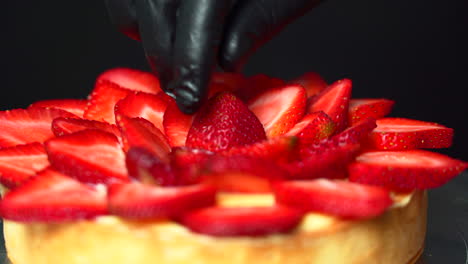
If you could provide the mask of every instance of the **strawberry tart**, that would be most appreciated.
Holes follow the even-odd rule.
[[[440,124],[403,118],[389,117],[394,101],[386,99],[351,99],[352,81],[344,79],[328,85],[316,73],[307,73],[297,80],[289,82],[261,75],[250,77],[234,74],[216,74],[211,84],[209,99],[195,115],[186,115],[179,111],[173,99],[162,92],[157,79],[151,74],[131,69],[117,68],[100,75],[92,92],[86,100],[70,99],[38,101],[27,108],[0,111],[0,180],[3,190],[0,208],[8,257],[13,264],[129,264],[198,264],[290,263],[295,264],[415,263],[423,250],[426,228],[427,190],[443,185],[468,167],[467,163],[426,149],[446,148],[452,144],[453,130]]]

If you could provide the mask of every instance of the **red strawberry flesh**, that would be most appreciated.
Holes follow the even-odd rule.
[[[351,99],[349,105],[349,113],[348,122],[352,125],[358,122],[367,118],[372,118],[377,119],[382,118],[390,113],[394,105],[394,101],[386,99]]]
[[[156,93],[162,92],[159,81],[152,73],[146,72],[134,69],[124,68],[116,68],[114,69],[110,69],[103,73],[98,77],[97,82],[106,81],[112,82],[118,84],[118,85],[127,89],[149,93],[158,94]]]
[[[410,150],[406,151],[375,151],[363,153],[357,157],[355,163],[350,164],[349,169],[349,179],[354,182],[383,186],[396,190],[405,191],[417,189],[426,189],[438,187],[444,184],[468,168],[468,163],[448,157],[444,155],[432,152],[420,150]]]
[[[214,236],[261,236],[278,233],[285,233],[290,231],[297,226],[302,218],[302,213],[298,210],[282,206],[275,205],[270,207],[210,207],[197,210],[190,212],[183,216],[181,222],[191,230],[198,233]]]
[[[278,203],[298,208],[305,211],[322,213],[336,216],[348,219],[366,219],[374,217],[381,214],[393,203],[390,197],[389,191],[384,188],[373,186],[368,186],[349,182],[342,180],[338,180],[316,179],[318,180],[298,181],[292,181],[277,183],[274,187],[276,199]]]
[[[178,107],[174,100],[173,102],[169,103],[164,114],[163,118],[163,122],[164,132],[167,137],[169,142],[172,147],[176,147],[185,146],[188,133],[193,122],[194,115],[187,115],[181,112]]]
[[[41,172],[35,177],[28,181],[23,185],[7,193],[0,203],[0,214],[2,218],[15,221],[28,222],[59,222],[93,218],[97,216],[107,214],[107,202],[105,193],[100,192],[93,188],[55,171],[47,169]]]
[[[88,129],[99,129],[113,134],[120,139],[121,135],[120,132],[116,125],[113,125],[105,122],[101,122],[93,120],[82,119],[76,118],[64,118],[60,117],[53,120],[52,125],[52,131],[57,137],[69,134]]]
[[[38,101],[30,105],[29,107],[32,108],[40,107],[45,108],[51,108],[60,109],[71,113],[79,117],[83,117],[84,112],[86,107],[87,107],[87,100],[75,99],[54,99],[50,100],[46,100]]]
[[[326,82],[318,73],[314,72],[308,72],[290,82],[299,84],[305,88],[307,93],[307,97],[309,98],[316,95],[322,91],[327,88],[328,84]]]
[[[9,189],[14,188],[20,185],[35,174],[48,166],[49,164],[45,150],[42,144],[36,142],[24,145],[20,145],[13,147],[4,148],[0,149],[0,182]]]
[[[108,183],[116,181],[128,180],[125,164],[125,155],[117,138],[112,134],[99,130],[89,129],[49,140],[44,144],[51,164],[56,170],[73,177],[85,183]]]
[[[110,186],[108,194],[110,212],[116,215],[128,218],[141,219],[148,219],[176,217],[191,210],[212,205],[215,203],[215,189],[206,185],[195,185],[180,187],[161,187],[142,184],[137,182],[129,183],[115,184]]]

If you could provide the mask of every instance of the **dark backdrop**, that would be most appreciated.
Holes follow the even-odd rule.
[[[456,129],[455,146],[445,153],[468,160],[468,105],[466,101],[468,58],[467,24],[468,1],[464,0],[393,0],[329,0],[318,8],[289,27],[254,56],[245,69],[246,74],[263,73],[282,78],[290,78],[311,70],[319,72],[330,82],[339,78],[348,77],[354,80],[354,97],[385,97],[398,101],[392,115],[438,122]],[[105,69],[118,66],[125,66],[143,69],[147,68],[139,43],[127,39],[114,30],[110,24],[102,0],[86,1],[62,1],[56,0],[40,1],[25,0],[21,1],[2,1],[2,55],[0,60],[3,65],[0,104],[1,109],[24,107],[36,100],[54,98],[85,97],[92,90],[94,78]]]

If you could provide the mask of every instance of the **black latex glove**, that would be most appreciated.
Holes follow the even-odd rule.
[[[321,0],[106,0],[107,5],[111,19],[121,31],[130,37],[141,40],[149,62],[151,66],[160,79],[161,85],[165,92],[175,97],[179,108],[186,113],[193,113],[198,109],[206,96],[211,73],[217,61],[224,71],[238,71],[254,51],[270,39],[285,26],[314,7]]]

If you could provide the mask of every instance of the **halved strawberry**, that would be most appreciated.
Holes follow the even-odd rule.
[[[60,117],[53,120],[52,125],[52,131],[57,137],[69,134],[88,129],[99,129],[113,134],[120,139],[121,135],[119,130],[116,125],[110,124],[105,122],[101,122],[93,120],[82,119],[78,118],[66,118]]]
[[[76,117],[76,116],[68,112],[58,109],[34,108],[27,109],[20,109],[0,111],[0,147],[6,147],[37,142],[41,143],[54,136],[54,135],[51,129],[51,124],[52,120],[58,117]]]
[[[133,178],[137,179],[141,182],[147,184],[163,186],[169,186],[184,185],[179,178],[170,164],[163,161],[157,157],[150,151],[144,148],[138,147],[133,147],[128,150],[126,157],[126,163],[129,176]]]
[[[81,183],[56,171],[46,169],[33,178],[28,181],[23,185],[7,193],[0,202],[0,216],[5,219],[22,222],[59,222],[93,218],[97,216],[107,214],[107,202],[105,193],[100,192],[92,187]]]
[[[181,222],[191,230],[198,233],[214,236],[262,236],[277,233],[285,233],[290,231],[296,227],[302,218],[302,214],[299,210],[277,205],[272,206],[256,207],[209,207],[189,212],[181,218]]]
[[[379,215],[385,211],[393,202],[387,189],[375,186],[370,186],[348,182],[344,180],[338,180],[316,179],[316,180],[280,182],[274,185],[275,198],[278,203],[297,208],[305,211],[322,213],[336,216],[348,219],[368,219]]]
[[[117,116],[117,122],[120,129],[122,133],[124,145],[127,150],[131,147],[141,147],[146,149],[150,151],[160,159],[163,161],[168,161],[168,154],[171,150],[171,148],[167,141],[167,140],[163,133],[150,122],[145,119],[137,117],[138,118],[131,118],[124,116]]]
[[[42,144],[36,142],[33,143],[0,149],[0,182],[9,189],[14,188],[18,186],[41,170],[50,165],[44,148]]]
[[[173,102],[169,103],[164,114],[163,118],[163,122],[164,132],[168,139],[169,144],[173,147],[185,146],[186,141],[189,130],[192,125],[193,121],[195,115],[187,115],[181,112],[178,107],[174,100]]]
[[[108,191],[109,211],[116,215],[128,218],[141,219],[169,218],[178,216],[182,214],[195,209],[212,205],[215,203],[215,189],[207,185],[195,185],[179,187],[162,187],[147,185],[136,182],[128,183],[114,184],[110,186]]]
[[[289,131],[297,122],[303,118],[306,107],[306,93],[303,87],[298,85],[290,85],[268,90],[249,102],[248,107],[258,118],[265,128],[267,138],[270,138],[283,135]]]
[[[186,144],[187,147],[204,149],[211,151],[222,151],[235,146],[240,146],[252,144],[260,141],[266,139],[264,128],[258,119],[242,102],[242,101],[229,92],[223,92],[211,98],[196,115],[187,137]]]
[[[326,89],[328,85],[326,82],[318,73],[314,72],[307,72],[301,76],[291,81],[290,83],[298,84],[302,86],[306,89],[307,95],[308,99],[309,98],[318,94],[322,91]]]
[[[123,88],[118,85],[108,81],[98,81],[95,88],[89,97],[88,104],[84,113],[84,118],[108,123],[115,124],[115,117],[114,108],[116,103],[120,100],[124,98],[128,95],[135,92]]]
[[[352,84],[351,80],[347,79],[343,79],[335,82],[316,96],[310,100],[307,113],[322,111],[328,115],[337,125],[336,132],[342,131],[347,125],[348,111],[352,88]]]
[[[328,115],[321,111],[313,113],[307,115],[290,130],[284,135],[289,136],[297,136],[302,144],[309,144],[316,143],[323,139],[330,137],[334,133],[335,129],[335,124]]]
[[[297,137],[293,136],[286,136],[282,137],[277,137],[258,142],[250,145],[233,147],[230,149],[220,152],[220,155],[228,156],[237,155],[260,158],[266,159],[274,161],[286,161],[294,159],[297,154],[298,146],[298,141]]]
[[[65,174],[73,177],[85,183],[109,183],[128,179],[125,164],[125,155],[117,138],[112,134],[100,130],[88,129],[64,136],[51,139],[45,142],[45,146],[50,162],[55,169]]]
[[[372,118],[377,119],[382,118],[389,114],[391,111],[395,102],[391,100],[381,98],[383,99],[351,99],[349,104],[348,123],[352,125],[358,122],[367,118]]]
[[[383,150],[402,150],[420,148],[445,148],[451,146],[453,139],[453,129],[444,126],[436,123],[427,122],[403,118],[383,118],[378,120],[377,121],[377,128],[373,131],[369,145],[371,148]]]
[[[64,110],[73,114],[79,117],[83,117],[84,112],[87,105],[87,100],[77,99],[54,99],[50,100],[44,100],[35,102],[28,107],[32,107],[53,108]]]
[[[158,78],[154,75],[150,73],[134,69],[126,68],[117,68],[108,70],[103,73],[97,78],[97,82],[106,81],[112,82],[118,84],[118,85],[127,89],[149,93],[158,94],[156,93],[162,92]]]
[[[115,115],[124,115],[132,118],[136,117],[140,117],[145,119],[149,121],[157,128],[161,131],[164,131],[163,122],[163,116],[165,111],[167,107],[167,102],[163,99],[157,95],[139,92],[139,93],[130,94],[126,97],[118,102],[115,106]]]
[[[350,181],[387,187],[396,190],[406,191],[417,189],[426,189],[438,187],[444,184],[468,168],[468,163],[448,157],[444,155],[432,152],[420,150],[410,150],[406,151],[374,151],[364,153],[358,156],[355,163],[350,164],[349,169],[349,177]]]

